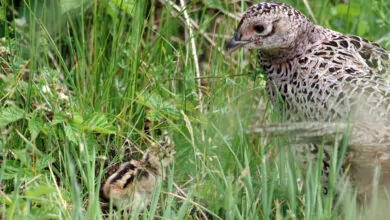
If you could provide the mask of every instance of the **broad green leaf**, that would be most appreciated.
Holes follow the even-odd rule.
[[[51,124],[54,125],[67,121],[68,119],[65,115],[61,114],[55,114],[53,117]]]
[[[41,170],[45,169],[48,165],[49,163],[51,164],[56,161],[52,155],[43,155],[45,156],[41,156],[35,163],[35,166],[36,170]]]
[[[82,116],[77,112],[72,113],[71,115],[69,115],[71,120],[77,124],[79,124],[79,125],[83,123],[84,120]]]
[[[144,105],[150,107],[150,109],[147,113],[147,118],[152,121],[157,121],[163,119],[167,117],[166,115],[180,117],[178,110],[175,105],[168,101],[164,101],[163,97],[161,97],[161,95],[153,93],[154,94],[146,94],[144,93],[140,96],[139,103]]]
[[[61,8],[61,12],[64,13],[68,12],[75,9],[79,9],[81,7],[85,4],[88,3],[92,3],[92,1],[90,0],[60,0],[59,4]]]
[[[147,113],[146,118],[150,120],[151,121],[158,121],[162,119],[166,118],[160,111],[150,110]]]
[[[103,134],[112,134],[116,132],[111,128],[95,127],[93,129],[94,133],[95,132]]]
[[[17,150],[16,149],[12,150],[12,153],[17,156],[15,157],[20,160],[21,163],[27,165],[27,166],[31,165],[31,159],[30,155],[27,151],[26,149],[21,150]]]
[[[152,108],[156,108],[158,109],[163,105],[163,101],[162,97],[158,94],[153,93],[151,94],[142,93],[139,100],[140,100],[140,103],[143,104]]]
[[[83,120],[82,116],[78,113],[66,114],[66,115],[62,113],[57,113],[59,114],[55,114],[54,116],[51,124],[54,125],[64,122],[72,121],[73,122],[77,124],[82,124],[84,120]]]
[[[19,160],[7,160],[2,162],[1,167],[2,171],[1,178],[3,180],[11,179],[15,179],[15,177],[22,176],[26,176],[33,177],[34,175],[31,170],[22,165]]]
[[[66,136],[69,140],[76,144],[78,144],[78,140],[80,136],[81,132],[80,126],[74,123],[70,122],[64,128]]]
[[[113,4],[118,8],[119,8],[129,14],[131,14],[135,6],[135,0],[108,0],[111,1],[109,2]]]
[[[86,120],[84,129],[91,130],[97,132],[106,134],[110,134],[115,133],[114,127],[109,123],[105,115],[101,113],[92,113]]]
[[[34,140],[38,135],[40,131],[41,127],[43,127],[43,123],[41,119],[39,117],[38,118],[36,113],[35,111],[32,115],[31,119],[28,122],[28,126],[31,136],[31,140]]]
[[[19,108],[14,106],[9,106],[11,107],[7,107],[1,110],[0,115],[0,128],[5,126],[11,123],[23,118],[24,116],[25,111]]]
[[[51,193],[56,192],[56,190],[55,188],[44,185],[41,185],[36,188],[32,190],[25,190],[24,192],[25,196],[34,197],[36,197]]]

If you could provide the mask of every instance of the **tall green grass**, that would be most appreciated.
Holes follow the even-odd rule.
[[[225,219],[320,219],[336,218],[357,219],[372,215],[370,206],[359,205],[355,191],[346,184],[338,184],[336,168],[340,163],[340,157],[332,156],[330,196],[323,197],[321,182],[321,163],[313,164],[304,175],[292,156],[287,141],[268,134],[248,134],[248,127],[256,121],[261,124],[279,122],[280,115],[274,113],[265,93],[261,70],[256,69],[255,52],[241,51],[231,55],[222,54],[223,48],[238,22],[229,17],[227,13],[241,13],[248,7],[245,1],[235,4],[230,1],[187,1],[186,10],[200,29],[194,29],[197,54],[202,76],[204,108],[200,112],[194,61],[182,10],[178,11],[167,1],[121,1],[111,0],[75,2],[70,0],[52,1],[25,0],[19,4],[9,0],[1,0],[2,4],[9,16],[9,20],[2,23],[3,38],[1,45],[9,51],[1,53],[0,88],[1,105],[0,120],[0,148],[1,156],[0,183],[1,217],[8,219],[30,218],[99,219],[123,214],[112,209],[102,213],[99,198],[99,188],[105,177],[105,167],[119,161],[126,137],[143,150],[149,145],[145,142],[159,140],[158,129],[167,130],[175,144],[176,155],[166,179],[157,189],[149,209],[139,214],[141,218],[186,219],[200,218]],[[372,40],[381,39],[381,44],[389,49],[389,4],[385,1],[351,1],[347,4],[336,1],[308,1],[319,24],[344,33],[358,34]],[[308,11],[302,1],[284,1],[308,15]],[[151,121],[151,134],[144,133],[144,119]],[[27,21],[24,25],[19,25],[23,18]]]

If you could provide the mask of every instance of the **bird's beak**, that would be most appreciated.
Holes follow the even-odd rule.
[[[227,50],[229,53],[234,51],[239,48],[245,45],[246,43],[246,41],[242,41],[240,40],[241,36],[241,34],[237,32],[235,32],[232,39],[230,41],[227,45]]]

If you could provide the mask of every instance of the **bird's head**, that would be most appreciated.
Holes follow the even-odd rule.
[[[307,17],[297,10],[287,5],[280,3],[271,3],[267,2],[254,5],[247,9],[242,18],[231,41],[228,43],[227,48],[229,52],[231,52],[242,47],[249,49],[258,49],[265,53],[272,54],[280,53],[280,50],[289,50],[298,42],[300,37],[302,37],[304,31],[308,29],[308,24],[312,24],[307,18]]]

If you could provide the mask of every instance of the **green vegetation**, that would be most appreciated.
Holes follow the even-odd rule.
[[[224,48],[239,21],[232,18],[249,7],[246,2],[204,0],[186,1],[185,13],[179,1],[89,0],[27,0],[21,1],[1,0],[1,10],[0,87],[0,218],[12,219],[29,218],[98,219],[108,217],[113,218],[114,210],[102,213],[99,198],[99,191],[107,166],[119,161],[126,138],[143,150],[152,142],[161,139],[158,130],[167,130],[175,144],[176,155],[167,177],[148,210],[140,214],[141,219],[193,219],[197,218],[228,219],[318,219],[339,218],[354,219],[372,215],[373,205],[358,205],[355,191],[347,184],[342,184],[335,189],[335,168],[340,159],[334,156],[332,165],[330,195],[324,198],[321,186],[321,164],[313,165],[304,178],[288,152],[288,147],[278,147],[283,140],[268,134],[248,134],[248,127],[253,123],[263,124],[278,122],[280,117],[274,112],[265,92],[263,78],[254,61],[256,54],[243,51],[229,55],[225,55]],[[310,0],[309,4],[319,24],[341,32],[359,35],[378,42],[390,50],[390,2],[383,0],[366,1]],[[303,1],[283,1],[297,8],[313,20]],[[151,121],[151,134],[144,132],[145,121]],[[194,40],[198,61],[194,59],[191,40]],[[200,67],[201,78],[196,77],[196,64]],[[190,35],[186,21],[191,23],[193,35]]]

